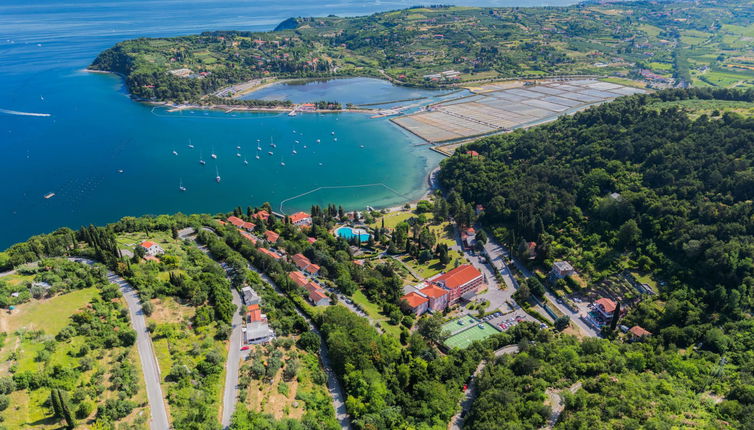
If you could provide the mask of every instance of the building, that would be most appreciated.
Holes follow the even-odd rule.
[[[249,231],[253,231],[256,226],[256,225],[250,222],[243,222],[243,223],[241,227],[246,230]]]
[[[440,312],[447,308],[449,303],[449,291],[434,285],[430,285],[418,291],[428,299],[428,310],[434,312]]]
[[[264,234],[265,238],[269,243],[273,244],[277,242],[280,236],[279,234],[271,230],[267,230]]]
[[[154,256],[164,254],[164,250],[157,244],[153,242],[149,241],[143,241],[140,245],[145,251],[145,255],[150,256]]]
[[[265,248],[258,248],[258,250],[264,254],[269,256],[275,259],[278,259],[283,258],[280,255]]]
[[[423,296],[416,292],[412,292],[401,297],[400,302],[401,306],[404,310],[409,311],[413,313],[418,316],[428,311],[429,302],[428,298]]]
[[[306,226],[310,226],[312,223],[312,219],[310,215],[304,212],[299,212],[292,214],[289,218],[292,224],[302,227]]]
[[[241,219],[235,216],[231,216],[227,218],[228,222],[229,222],[236,227],[241,228],[243,227],[244,223],[245,222]]]
[[[475,244],[476,236],[476,232],[473,227],[469,227],[461,231],[461,238],[463,243],[466,248],[471,248]]]
[[[299,287],[304,288],[308,282],[307,278],[306,277],[302,272],[298,271],[294,271],[289,273],[289,278]]]
[[[309,293],[309,299],[311,303],[315,306],[325,306],[330,305],[330,300],[322,289],[318,289]]]
[[[261,210],[259,211],[253,215],[253,218],[259,219],[265,221],[267,221],[270,215],[267,211],[263,210]]]
[[[246,305],[252,305],[260,303],[260,298],[252,288],[248,286],[244,286],[241,290],[242,299]]]
[[[637,341],[649,336],[651,336],[652,333],[641,327],[637,325],[632,327],[628,330],[628,332],[631,340],[633,341]]]
[[[247,310],[246,317],[248,323],[252,323],[257,322],[267,323],[267,319],[266,315],[262,313],[259,304],[253,304],[247,306]]]
[[[565,278],[574,274],[575,272],[574,268],[566,261],[556,261],[553,265],[552,269],[550,273],[550,276],[555,279],[561,279]]]
[[[256,245],[257,241],[257,239],[249,233],[242,231],[239,233],[245,238],[251,242],[252,244]]]
[[[274,333],[266,323],[254,322],[256,323],[249,323],[246,327],[242,329],[245,343],[250,344],[258,344],[265,343],[275,338]]]
[[[480,271],[470,264],[465,264],[460,266],[431,280],[433,284],[445,289],[449,291],[448,306],[458,302],[460,298],[470,292],[476,293],[479,287],[483,284],[484,278]]]
[[[298,253],[300,254],[296,254],[291,258],[294,264],[301,270],[310,275],[317,275],[321,267],[315,264],[314,264],[306,257],[302,254]]]
[[[609,322],[612,320],[614,312],[616,308],[616,303],[612,300],[608,298],[601,298],[594,302],[593,306],[593,310],[598,320],[600,320],[604,324]]]

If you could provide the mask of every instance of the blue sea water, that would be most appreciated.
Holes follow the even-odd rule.
[[[389,206],[421,195],[427,172],[437,165],[440,157],[425,147],[415,146],[416,139],[387,121],[358,114],[300,115],[292,118],[285,115],[194,111],[171,113],[131,101],[117,76],[82,71],[100,51],[122,40],[138,37],[173,36],[220,29],[267,31],[289,16],[358,15],[408,7],[422,1],[300,0],[292,1],[246,0],[3,0],[0,4],[0,202],[0,248],[58,227],[108,223],[127,215],[226,211],[236,206],[257,205],[267,201],[287,212],[307,208],[313,203],[335,202],[349,208]],[[531,6],[571,4],[567,0],[531,1],[452,1],[456,5]],[[262,142],[260,160],[256,160],[256,139]],[[43,198],[49,191],[57,194],[48,200]],[[217,161],[209,158],[211,151],[218,153]],[[199,165],[200,152],[208,164]],[[188,191],[178,192],[179,181]],[[268,147],[272,137],[278,148]],[[223,179],[215,183],[216,171]],[[186,147],[190,139],[195,149]]]

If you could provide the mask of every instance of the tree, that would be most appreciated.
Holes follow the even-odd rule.
[[[297,343],[298,347],[308,352],[313,353],[317,353],[320,347],[320,343],[321,341],[319,335],[311,331],[305,331],[300,337]]]
[[[524,303],[528,301],[531,295],[529,288],[526,284],[520,284],[519,288],[518,289],[514,294],[513,296],[516,301],[520,303]]]
[[[634,219],[630,219],[623,224],[618,231],[617,236],[618,244],[623,248],[627,248],[637,242],[640,236],[641,232],[637,223]]]
[[[432,315],[428,316],[425,316],[418,321],[417,328],[418,332],[427,339],[439,344],[446,339],[447,335],[442,329],[442,317],[439,315]]]
[[[621,304],[622,303],[618,302],[617,301],[615,309],[613,313],[613,317],[610,324],[610,331],[613,332],[616,330],[619,319],[620,318]]]
[[[562,331],[566,329],[570,324],[570,317],[566,315],[563,316],[558,318],[554,321],[554,326],[557,331]]]

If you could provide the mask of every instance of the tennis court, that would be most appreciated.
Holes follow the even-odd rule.
[[[448,338],[444,343],[449,348],[456,348],[463,349],[469,346],[474,341],[481,340],[500,332],[489,324],[485,322],[476,324]]]
[[[455,319],[443,324],[441,328],[443,332],[447,332],[449,336],[453,335],[470,327],[470,326],[480,323],[477,319],[470,315],[465,315]]]

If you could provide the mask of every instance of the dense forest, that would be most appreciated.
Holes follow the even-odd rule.
[[[611,2],[607,4],[586,3],[559,8],[457,8],[449,6],[419,7],[359,17],[294,18],[284,21],[274,32],[218,31],[172,38],[142,38],[121,42],[98,55],[91,65],[92,69],[116,72],[124,75],[130,93],[141,100],[210,103],[205,97],[226,86],[253,79],[286,78],[320,78],[343,76],[372,76],[403,85],[433,87],[452,85],[461,82],[510,78],[536,78],[551,75],[593,74],[629,77],[664,86],[706,85],[725,87],[750,85],[754,80],[751,63],[750,24],[754,12],[751,3],[726,0],[708,0],[701,2]],[[459,72],[451,75],[436,75],[445,71]],[[263,105],[265,101],[253,101],[253,105]]]

